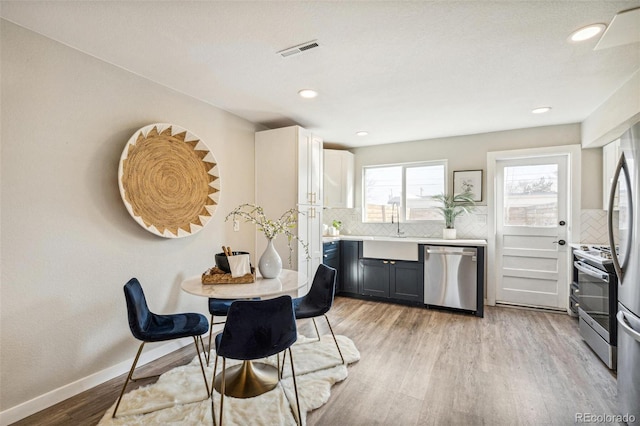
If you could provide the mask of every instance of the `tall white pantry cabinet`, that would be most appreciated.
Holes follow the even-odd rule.
[[[286,237],[280,234],[274,241],[274,246],[282,258],[283,268],[295,269],[306,274],[308,278],[308,289],[315,273],[322,260],[323,159],[323,140],[300,126],[292,126],[283,128],[257,132],[255,136],[255,154],[256,204],[264,208],[266,216],[274,219],[280,217],[287,209],[296,208],[301,213],[298,217],[297,237],[308,245],[310,259],[307,258],[303,247],[294,241],[292,245],[294,249],[289,265],[289,250]],[[256,259],[265,251],[267,240],[259,230],[256,239]]]

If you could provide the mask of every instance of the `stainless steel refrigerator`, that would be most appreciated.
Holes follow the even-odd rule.
[[[612,247],[619,246],[617,255],[613,256],[614,265],[618,279],[618,343],[617,378],[619,413],[624,416],[627,423],[640,425],[640,212],[640,121],[621,136],[620,145],[622,153],[615,172],[609,203],[609,239]],[[613,207],[616,185],[619,191],[618,202],[618,241],[614,241]]]

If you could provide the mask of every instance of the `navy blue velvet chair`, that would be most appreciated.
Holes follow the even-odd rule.
[[[210,321],[209,336],[208,349],[206,355],[207,366],[208,364],[209,366],[212,341],[212,337],[214,325],[224,324],[225,320],[221,321],[215,322],[215,317],[226,317],[228,313],[230,307],[233,302],[237,300],[244,300],[242,299],[230,299],[208,298],[208,304],[209,310],[211,317]],[[253,298],[252,300],[259,300],[259,298]]]
[[[319,340],[320,338],[315,318],[323,315],[326,320],[334,340],[337,350],[344,365],[345,361],[326,313],[331,309],[334,300],[337,270],[321,263],[315,273],[310,291],[304,296],[299,298],[293,299],[294,311],[296,319],[306,319],[311,318],[313,322],[315,330]]]
[[[146,342],[157,342],[189,337],[193,337],[201,368],[208,397],[210,393],[198,342],[202,345],[204,351],[204,344],[202,340],[202,335],[206,334],[209,328],[207,319],[204,315],[193,313],[184,313],[165,315],[158,315],[149,310],[143,290],[137,278],[133,278],[123,286],[127,306],[129,327],[134,337],[142,342],[140,346],[123,387],[114,410],[112,417],[116,418],[116,414],[127,385],[131,381],[136,381],[132,377],[137,363]]]
[[[291,296],[281,296],[273,299],[261,300],[235,300],[230,306],[223,331],[215,337],[216,357],[213,387],[221,393],[219,424],[222,425],[225,395],[240,398],[254,397],[275,388],[281,378],[278,368],[266,364],[254,365],[251,361],[275,355],[288,350],[290,358],[297,408],[298,422],[301,418],[297,386],[291,348],[297,339],[297,329]],[[230,367],[227,371],[226,358],[244,361],[241,365]],[[222,370],[221,377],[216,378],[218,357],[222,357]]]

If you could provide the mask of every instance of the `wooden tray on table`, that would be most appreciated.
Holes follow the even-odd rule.
[[[255,268],[251,268],[252,273],[239,277],[232,277],[231,273],[226,273],[217,267],[213,267],[208,270],[202,274],[202,284],[246,284],[255,282],[256,275]]]

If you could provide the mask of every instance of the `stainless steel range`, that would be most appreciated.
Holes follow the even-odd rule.
[[[580,331],[583,338],[610,369],[616,369],[617,351],[617,326],[616,322],[617,306],[617,279],[614,269],[611,250],[608,246],[582,246],[581,248],[573,251],[574,259],[573,281],[577,284],[579,304],[578,310]]]

